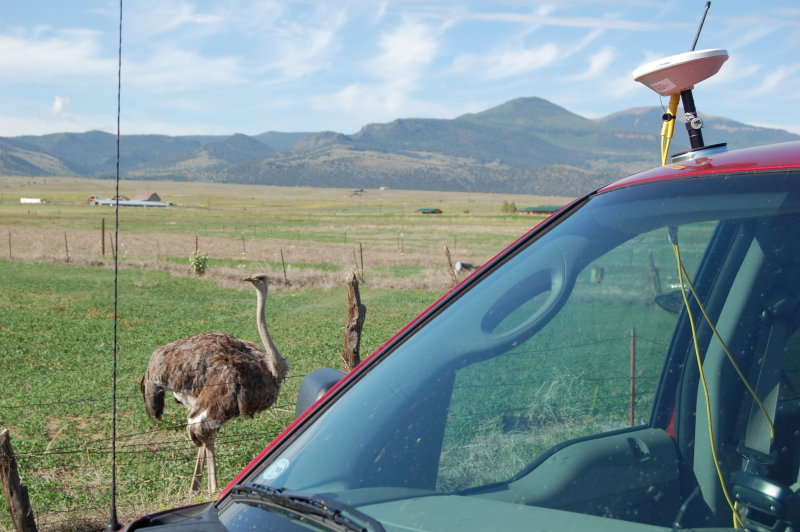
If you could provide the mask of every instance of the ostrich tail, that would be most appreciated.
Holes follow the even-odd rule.
[[[142,379],[140,385],[147,413],[152,418],[160,420],[164,409],[164,404],[165,390],[162,386],[147,379],[147,373]]]

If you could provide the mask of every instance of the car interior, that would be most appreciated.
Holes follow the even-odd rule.
[[[313,429],[297,437],[291,448],[304,451],[304,461],[287,455],[279,477],[268,468],[256,478],[323,495],[356,507],[382,521],[408,519],[410,505],[423,505],[419,512],[433,518],[435,505],[460,503],[463,517],[479,511],[485,525],[489,503],[540,510],[539,518],[555,526],[566,513],[615,519],[606,525],[617,529],[623,522],[673,528],[747,528],[751,530],[790,530],[800,519],[800,251],[800,240],[785,237],[800,225],[800,191],[730,195],[703,194],[703,179],[680,200],[681,214],[675,217],[655,186],[625,213],[611,200],[575,223],[569,220],[533,245],[500,257],[486,279],[474,278],[475,287],[433,312],[414,333],[391,349],[404,351],[384,358],[340,400],[315,413]],[[628,399],[628,373],[601,382],[596,376],[610,365],[628,366],[626,349],[606,348],[603,328],[625,318],[642,322],[640,364],[635,373],[642,384]],[[593,237],[593,228],[604,225],[605,242]],[[358,434],[359,453],[347,452],[355,442],[345,434]],[[485,454],[463,454],[464,449],[485,446]],[[665,286],[653,292],[654,269]],[[520,381],[532,374],[541,380]],[[585,525],[603,528],[600,521]]]

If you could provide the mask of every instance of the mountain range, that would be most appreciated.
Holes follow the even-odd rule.
[[[257,135],[210,136],[123,135],[120,140],[120,175],[127,179],[201,181],[296,186],[371,188],[384,187],[410,189],[516,193],[569,196],[580,194],[622,176],[658,165],[662,108],[634,108],[597,119],[587,119],[539,97],[517,98],[490,109],[449,119],[400,118],[389,123],[367,125],[351,136],[335,132],[268,132]],[[61,133],[38,136],[0,137],[0,175],[110,177],[116,174],[116,136],[104,132],[92,131],[84,133]],[[769,143],[800,140],[800,136],[781,130],[756,127],[724,118],[701,115],[704,120],[703,134],[707,145],[726,141],[731,149]],[[688,150],[687,135],[680,124],[676,128],[671,153]]]

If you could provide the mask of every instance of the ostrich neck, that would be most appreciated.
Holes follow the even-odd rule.
[[[259,333],[263,344],[267,353],[274,358],[279,355],[278,351],[270,336],[268,329],[265,310],[266,304],[266,294],[258,290],[257,301],[257,324]]]

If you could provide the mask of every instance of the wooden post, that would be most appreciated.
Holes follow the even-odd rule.
[[[366,311],[366,307],[361,301],[358,279],[354,271],[348,275],[347,281],[348,295],[348,320],[345,330],[342,357],[344,368],[347,372],[351,370],[360,363],[360,349],[361,333],[365,319]]]
[[[629,416],[630,426],[635,426],[636,387],[636,377],[635,373],[636,369],[636,330],[634,327],[630,332],[630,378],[629,401],[629,410],[630,408]]]
[[[360,276],[363,283],[364,280],[365,273],[364,270],[363,250],[363,246],[362,243],[359,243],[359,247],[360,267]]]
[[[105,257],[106,248],[105,247],[105,220],[103,217],[101,220],[101,256]]]
[[[197,254],[199,250],[199,240],[197,234],[195,237],[195,248],[194,253]]]
[[[8,232],[8,257],[10,261],[12,258],[12,245],[11,230],[9,227]]]
[[[243,231],[241,235],[242,247],[242,258],[245,259],[247,258],[247,254],[245,244],[245,236]]]
[[[457,274],[454,269],[451,257],[450,252],[447,246],[445,244],[444,251],[446,256],[448,268],[448,272],[454,285],[458,283],[458,278]]]
[[[354,261],[355,273],[360,282],[365,282],[364,272],[363,251],[363,247],[362,243],[359,243],[359,252],[357,256],[355,248],[353,248],[353,255]]]
[[[3,429],[0,433],[0,477],[7,506],[17,532],[36,532],[37,529],[32,509],[30,505],[27,488],[20,483],[17,465],[11,445],[10,436],[8,429]]]
[[[283,270],[284,280],[287,286],[289,285],[287,274],[286,265],[285,261],[282,246],[280,249],[280,253]]]
[[[67,234],[65,230],[64,233],[64,239],[65,249],[66,263],[70,263],[70,258],[68,245]]]

